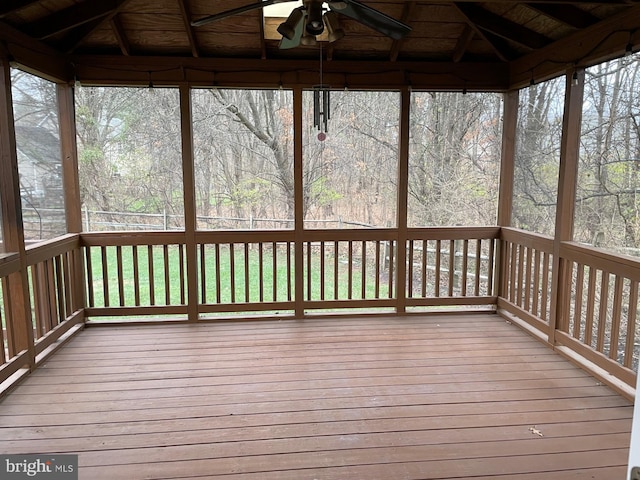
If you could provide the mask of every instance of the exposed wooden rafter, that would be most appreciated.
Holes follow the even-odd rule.
[[[264,22],[264,10],[260,9],[258,17],[259,25],[258,23],[259,36],[261,56],[261,59],[267,59],[267,53],[265,37]]]
[[[116,10],[124,4],[127,0],[103,0],[99,2],[84,2],[67,8],[54,13],[28,25],[24,29],[30,36],[42,40],[58,34],[63,33],[107,16],[115,14]]]
[[[125,32],[120,19],[119,15],[115,15],[111,18],[110,22],[113,32],[116,38],[123,55],[127,56],[131,55],[131,50],[130,43]]]
[[[494,52],[499,59],[504,62],[508,62],[509,60],[510,54],[504,46],[501,41],[496,41],[495,37],[486,32],[464,14],[463,10],[460,8],[459,4],[455,4],[458,10],[465,18],[469,27],[481,38],[487,42]]]
[[[532,50],[542,48],[552,42],[552,40],[539,33],[486,10],[474,4],[456,2],[455,4],[458,10],[464,15],[468,22],[487,32]]]
[[[38,2],[40,0],[4,0],[0,6],[0,18],[1,18],[9,14],[27,7]]]
[[[468,47],[476,33],[474,29],[471,26],[467,25],[462,33],[458,39],[457,43],[452,54],[452,60],[457,63],[461,60],[465,53]]]
[[[195,58],[200,56],[198,42],[193,28],[191,25],[192,16],[188,2],[188,0],[177,0],[180,8],[185,27],[185,29],[189,42],[192,54]]]
[[[578,29],[586,28],[596,23],[599,19],[588,12],[573,5],[563,5],[534,3],[525,4],[530,8],[539,12],[551,18],[568,26]]]
[[[411,25],[410,19],[412,18],[417,2],[415,1],[410,1],[404,4],[402,15],[400,21],[403,23]],[[390,61],[394,62],[397,60],[404,38],[400,39],[394,40],[391,48],[390,55]]]

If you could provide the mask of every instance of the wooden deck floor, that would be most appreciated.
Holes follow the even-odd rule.
[[[496,315],[459,316],[251,322],[187,325],[87,328],[0,403],[0,453],[79,453],[80,480],[215,478],[268,480],[339,479],[519,479],[624,479],[633,407],[624,399]]]

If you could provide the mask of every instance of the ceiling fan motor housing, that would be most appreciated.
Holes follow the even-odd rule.
[[[323,34],[324,28],[322,0],[308,0],[304,2],[307,12],[307,16],[305,28],[307,33],[311,35],[318,35]]]

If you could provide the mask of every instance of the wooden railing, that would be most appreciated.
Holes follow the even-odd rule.
[[[0,294],[1,300],[0,315],[2,322],[0,358],[0,384],[23,368],[34,368],[46,355],[51,346],[71,330],[84,322],[84,281],[79,236],[71,234],[27,248],[23,265],[18,255],[8,255],[0,261]]]
[[[499,227],[461,227],[459,228],[438,228],[410,229],[407,245],[407,277],[406,286],[407,306],[481,305],[496,304],[494,279],[495,253]]]
[[[571,242],[560,242],[557,264],[556,291],[553,291],[553,255],[554,243],[551,238],[514,229],[502,228],[502,286],[498,306],[526,322],[557,349],[581,363],[602,379],[611,383],[611,379],[622,380],[621,390],[634,388],[640,352],[637,342],[638,283],[640,279],[640,261],[635,258],[610,253]],[[557,304],[552,312],[554,296]]]

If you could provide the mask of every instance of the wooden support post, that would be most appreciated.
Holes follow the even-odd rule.
[[[193,140],[191,90],[188,84],[184,84],[179,86],[180,96],[181,128],[182,140],[182,162],[184,209],[186,257],[187,283],[188,294],[187,298],[188,308],[188,321],[197,322],[199,313],[198,302],[198,281],[196,232],[196,207]]]
[[[294,226],[295,230],[294,273],[295,303],[295,318],[302,318],[304,315],[304,257],[303,253],[304,235],[304,231],[303,158],[303,145],[302,141],[303,129],[302,116],[303,118],[303,90],[300,88],[295,88],[293,92],[294,114],[294,181],[295,221]]]
[[[560,158],[555,232],[553,254],[552,285],[552,294],[550,312],[548,342],[554,345],[556,329],[564,329],[568,321],[567,316],[571,290],[571,268],[560,257],[560,249],[563,242],[572,240],[578,168],[585,72],[583,68],[567,70],[566,79],[566,88]]]
[[[68,84],[57,84],[57,96],[59,119],[59,129],[61,152],[66,225],[68,233],[82,233],[82,217],[77,150],[74,98],[74,89]],[[68,266],[73,269],[72,280],[72,310],[76,311],[85,307],[85,283],[83,254],[82,256],[79,250],[72,253],[74,261]]]
[[[411,93],[410,88],[406,87],[401,90],[400,127],[399,138],[398,179],[397,183],[398,187],[397,198],[398,203],[397,208],[397,248],[396,291],[396,313],[401,314],[406,313],[406,300],[407,294],[406,290],[407,280],[407,245],[408,231],[407,224],[408,202],[408,178],[410,121]]]
[[[20,261],[20,267],[18,271],[10,275],[8,279],[9,292],[5,292],[9,300],[12,324],[11,328],[12,334],[10,340],[16,353],[27,351],[30,370],[35,368],[35,356],[34,335],[32,322],[22,216],[20,194],[18,167],[12,99],[11,84],[11,76],[9,64],[6,58],[0,58],[0,196],[2,212],[4,245],[6,251],[18,253]]]
[[[511,226],[513,201],[513,189],[516,148],[516,137],[519,103],[519,90],[508,91],[504,96],[504,106],[500,179],[497,219],[498,226],[503,227]],[[507,283],[508,275],[507,271],[508,261],[504,254],[505,250],[504,242],[500,239],[497,243],[497,250],[495,258],[495,264],[497,283],[497,295],[504,298],[507,293]]]

